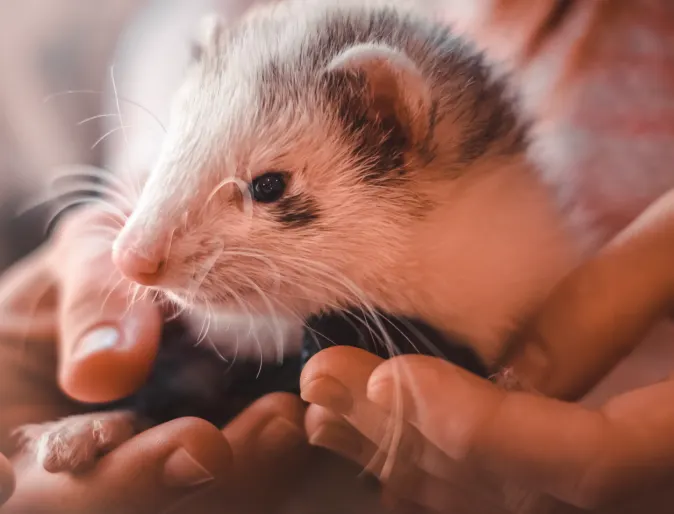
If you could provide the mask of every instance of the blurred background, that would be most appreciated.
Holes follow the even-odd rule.
[[[102,164],[102,146],[90,149],[103,132],[104,120],[94,120],[83,125],[77,123],[102,112],[103,96],[94,93],[58,95],[45,102],[48,96],[68,90],[103,91],[108,68],[121,32],[147,2],[143,0],[116,0],[112,2],[93,2],[89,0],[0,0],[0,270],[5,267],[38,244],[44,232],[44,210],[39,209],[17,218],[16,210],[48,180],[50,171],[62,165],[77,163]]]
[[[0,0],[0,271],[39,244],[44,233],[46,209],[39,209],[17,218],[17,209],[44,187],[57,170],[69,165],[93,165],[119,172],[121,161],[132,174],[150,166],[163,134],[155,117],[166,123],[170,95],[178,84],[189,55],[190,39],[195,37],[200,17],[215,10],[227,19],[233,19],[259,0],[118,0],[103,2],[87,0]],[[129,145],[125,145],[119,131],[120,119],[109,114],[116,112],[111,85],[110,68],[114,63],[118,94],[131,102],[121,101]]]

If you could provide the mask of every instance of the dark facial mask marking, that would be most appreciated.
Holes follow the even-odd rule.
[[[274,213],[279,222],[290,228],[303,228],[315,222],[319,217],[319,210],[314,200],[307,196],[299,194],[294,194],[282,198],[278,203],[274,205]]]

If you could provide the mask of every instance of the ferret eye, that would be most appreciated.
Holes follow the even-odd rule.
[[[284,173],[278,172],[269,172],[253,180],[251,185],[253,198],[257,201],[263,203],[271,203],[280,199],[284,194],[286,187],[286,177]]]

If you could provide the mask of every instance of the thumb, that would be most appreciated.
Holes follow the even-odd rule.
[[[674,189],[658,199],[632,223],[592,258],[566,277],[555,289],[524,335],[524,344],[516,347],[508,362],[513,374],[527,386],[546,395],[574,401],[585,395],[642,342],[656,322],[671,313],[674,300],[674,277],[671,256],[674,251]]]
[[[146,298],[131,303],[130,286],[116,270],[111,257],[112,231],[105,213],[93,211],[78,212],[66,222],[59,236],[52,257],[52,263],[59,285],[58,335],[59,339],[59,382],[64,392],[79,401],[98,403],[113,401],[134,393],[146,380],[157,352],[162,322],[159,308]]]

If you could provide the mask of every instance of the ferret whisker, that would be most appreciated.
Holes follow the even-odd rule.
[[[106,306],[113,294],[115,294],[120,285],[124,282],[124,278],[119,278],[116,284],[108,289],[108,292],[104,298],[101,304],[101,308],[100,312],[102,314],[106,307]],[[112,277],[114,274],[108,279],[108,285],[111,281]]]
[[[253,338],[260,355],[258,371],[256,377],[259,378],[263,367],[263,360],[264,358],[262,346],[257,331],[253,334],[253,328],[255,325],[255,318],[250,309],[254,307],[248,302],[246,310],[248,314],[248,332],[247,339],[249,340]],[[236,294],[233,290],[229,289],[231,293]],[[256,314],[260,313],[255,308]],[[243,306],[243,300],[239,303]],[[242,277],[245,279],[247,277]]]
[[[91,116],[77,122],[76,126],[81,126],[89,122],[104,118],[117,117],[119,116],[115,113],[110,113],[106,114],[101,114],[93,116]]]
[[[228,359],[220,352],[218,348],[208,335],[211,330],[211,325],[214,314],[210,303],[207,299],[205,302],[206,315],[202,323],[202,327],[194,345],[196,347],[200,346],[205,341],[207,341],[218,358],[228,364]]]
[[[229,176],[224,179],[216,185],[206,199],[204,203],[204,208],[208,206],[208,205],[217,194],[221,190],[228,184],[233,183],[239,186],[240,179],[233,176]]]
[[[246,250],[234,250],[226,249],[223,245],[222,256],[225,257],[245,257],[252,258],[258,260],[267,265],[270,269],[274,270],[275,275],[280,276],[280,271],[277,265],[267,256],[263,253],[248,249]]]
[[[336,312],[340,312],[342,317],[350,323],[355,329],[355,325],[347,318],[350,316],[362,323],[367,328],[375,342],[379,342],[384,348],[389,348],[386,339],[387,335],[382,331],[383,336],[374,331],[367,319],[368,316],[362,317],[351,311],[342,312],[343,305],[323,300],[323,304]],[[313,282],[319,283],[323,288],[334,292],[343,297],[347,300],[347,304],[358,306],[364,303],[363,298],[337,287],[329,287],[328,283],[317,279]],[[297,295],[292,296],[298,299],[303,299],[311,302],[316,296],[310,294],[304,298]],[[320,295],[321,291],[304,286],[299,286],[304,290],[310,292],[316,292]],[[323,276],[333,280],[339,275],[335,272]],[[397,354],[389,349],[390,356]],[[370,307],[371,311],[375,309]]]
[[[132,302],[131,306],[132,305],[133,306],[137,305],[141,300],[142,302],[142,297],[144,292],[142,287],[138,284],[134,284]]]
[[[68,178],[71,182],[57,188],[52,186],[53,193],[67,194],[71,194],[80,192],[101,195],[105,198],[118,201],[121,207],[127,208],[131,210],[135,203],[129,198],[129,191],[115,183],[97,182],[88,177],[77,177],[73,176]],[[55,185],[56,180],[51,183]],[[59,182],[63,182],[62,178]]]
[[[53,171],[54,181],[73,178],[88,179],[95,182],[96,181],[116,186],[117,190],[123,193],[131,193],[131,185],[126,182],[117,174],[106,169],[88,165],[70,165],[64,166],[61,172]]]
[[[115,104],[115,108],[119,119],[120,125],[119,129],[121,130],[125,146],[124,156],[126,161],[126,166],[129,171],[132,171],[132,167],[129,161],[129,151],[130,145],[126,129],[131,127],[125,125],[123,119],[119,94],[115,78],[114,68],[114,64],[110,66],[110,79],[112,87]],[[137,191],[141,191],[142,187],[139,176],[136,173],[132,175],[136,182],[135,186]],[[105,134],[102,138],[106,138]]]
[[[85,194],[84,195],[74,196],[62,203],[58,203],[56,215],[60,215],[61,211],[69,208],[76,204],[90,203],[104,208],[103,211],[115,216],[118,221],[126,220],[126,215],[121,208],[108,200],[108,199]]]
[[[122,126],[115,127],[111,129],[106,132],[95,141],[90,148],[90,150],[94,150],[97,146],[104,142],[107,138],[120,131],[124,132],[127,128],[133,128],[132,124],[127,126],[121,125]]]
[[[207,315],[203,317],[201,328],[199,332],[194,346],[200,346],[206,337],[207,333],[207,321],[209,316]],[[205,307],[206,305],[207,313],[210,309],[210,303],[206,300]]]
[[[203,270],[201,274],[190,286],[189,290],[191,295],[196,295],[200,289],[207,278],[210,272],[216,264],[220,258],[221,252],[219,253],[215,253],[204,263]],[[222,247],[224,248],[224,243],[222,243]]]
[[[113,208],[109,203],[96,198],[88,197],[82,198],[74,198],[59,206],[47,219],[45,225],[45,233],[49,232],[53,224],[59,215],[70,208],[80,205],[86,205],[93,204],[106,208],[103,210],[112,210]],[[108,214],[119,214],[114,212]]]
[[[58,194],[52,194],[44,195],[19,207],[15,212],[15,216],[22,216],[35,209],[53,204],[53,208],[58,209],[53,216],[58,216],[62,211],[67,209],[76,204],[89,203],[108,204],[113,205],[104,198],[98,197],[86,190],[74,191]],[[76,192],[78,196],[73,196]],[[120,215],[121,211],[116,214]]]
[[[38,289],[31,303],[26,308],[26,319],[34,319],[40,304],[54,287],[53,283],[49,281],[41,281],[41,283],[35,285]],[[22,360],[27,355],[30,329],[30,326],[27,322],[22,334],[17,335],[17,339],[21,342],[21,356]],[[12,288],[13,290],[8,291],[7,297],[3,295],[3,298],[0,302],[1,306],[13,293],[17,291],[19,286],[17,284],[17,288]],[[53,326],[57,326],[55,321]]]
[[[223,289],[230,295],[239,306],[241,314],[244,315],[245,312],[248,317],[249,333],[254,323],[254,319],[253,315],[250,310],[251,306],[244,301],[233,289],[227,286],[223,285]],[[234,365],[238,356],[239,352],[239,343],[240,345],[239,337],[237,331],[237,337],[234,354],[228,368],[225,372],[229,371]],[[259,347],[259,340],[258,345]]]
[[[187,310],[187,305],[183,303],[178,303],[174,301],[167,297],[165,297],[168,304],[173,307],[175,311],[173,315],[172,315],[167,318],[167,322],[171,322],[176,320],[182,316]]]
[[[126,297],[126,307],[123,315],[126,316],[131,310],[135,304],[135,299],[137,292],[137,288],[135,283],[129,283],[127,288]]]
[[[17,214],[21,215],[40,207],[62,199],[71,195],[76,195],[83,197],[91,196],[97,198],[102,201],[108,200],[108,197],[117,200],[122,204],[125,204],[130,207],[132,206],[128,199],[119,193],[110,189],[103,185],[99,185],[91,183],[86,185],[81,185],[73,184],[68,187],[60,187],[45,194],[28,203],[19,209]]]
[[[86,234],[90,238],[94,241],[94,236],[103,245],[110,246],[119,232],[119,229],[112,226],[101,224],[92,224],[92,226],[85,229],[83,229],[82,235]]]
[[[119,285],[123,279],[123,277],[119,276],[115,269],[111,269],[107,279],[103,285],[103,290],[108,290],[108,291],[116,289]],[[110,286],[115,279],[118,281],[112,289]]]
[[[269,298],[256,283],[247,277],[243,276],[244,279],[249,283],[250,287],[258,293],[262,301],[267,307],[271,316],[276,329],[276,353],[277,361],[280,365],[283,361],[284,356],[283,339],[283,330],[275,308]],[[258,378],[262,371],[262,348],[258,340],[258,344],[260,347],[260,366],[258,376]]]
[[[279,258],[289,261],[294,261],[317,272],[333,280],[338,280],[339,284],[345,287],[359,301],[357,306],[369,314],[378,329],[395,368],[394,373],[395,400],[391,418],[392,422],[390,443],[385,451],[386,457],[382,472],[383,476],[387,477],[392,471],[395,460],[395,455],[400,445],[404,421],[402,398],[402,382],[398,367],[401,360],[393,358],[399,353],[383,325],[379,315],[367,299],[367,295],[346,277],[328,266],[319,264],[308,259],[294,257],[280,256]],[[368,323],[365,325],[371,330]],[[371,332],[374,338],[375,333]]]
[[[443,352],[428,338],[416,327],[406,319],[399,319],[411,332],[413,332],[420,344],[423,344],[430,352],[434,357],[444,358]],[[421,353],[417,345],[406,336],[405,336],[410,345],[417,353]],[[393,327],[402,335],[402,331],[397,327]],[[389,323],[393,324],[389,320]]]
[[[80,89],[78,90],[65,90],[50,94],[43,99],[43,103],[47,103],[57,98],[73,94],[91,94],[102,95],[107,94],[107,92],[94,90]],[[116,95],[118,100],[138,108],[150,116],[160,127],[165,134],[167,131],[166,127],[161,121],[158,116],[151,112],[148,108],[137,102],[121,96]]]

